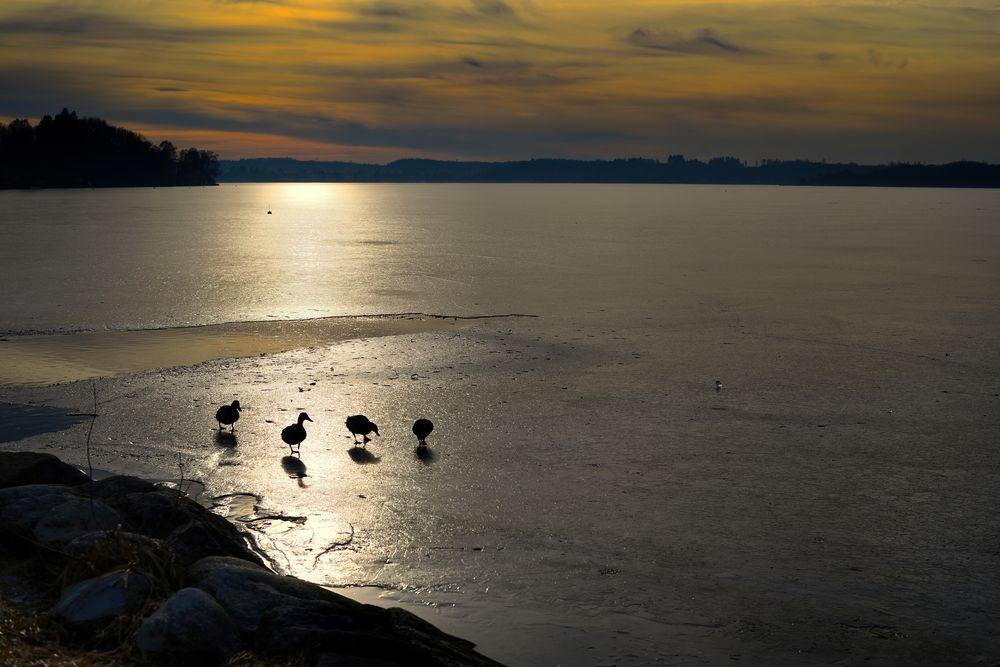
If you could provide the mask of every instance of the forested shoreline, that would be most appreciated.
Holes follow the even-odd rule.
[[[256,158],[220,161],[219,180],[223,182],[386,182],[499,183],[667,183],[690,184],[877,186],[1000,188],[1000,166],[978,162],[957,162],[941,165],[908,164],[868,165],[853,163],[832,163],[801,160],[762,160],[751,164],[733,157],[718,157],[705,161],[672,154],[666,161],[646,158],[599,160],[540,159],[502,162],[402,159],[384,165],[336,161],[308,161],[285,158]]]
[[[1000,165],[967,161],[936,165],[897,163],[872,165],[791,160],[761,160],[751,164],[733,157],[719,157],[704,161],[671,154],[666,161],[646,158],[603,160],[536,159],[503,162],[402,159],[384,165],[336,161],[307,161],[284,158],[253,158],[221,161],[214,152],[193,148],[179,149],[169,140],[155,145],[136,132],[109,124],[102,119],[82,117],[64,108],[57,116],[46,115],[35,125],[22,118],[0,125],[0,189],[159,186],[198,186],[229,182],[422,182],[641,183],[942,187],[1000,188]]]
[[[138,133],[111,125],[102,119],[82,117],[64,108],[57,116],[46,115],[35,126],[25,119],[16,119],[6,124],[0,124],[0,188],[66,188],[156,186],[192,186],[215,185],[219,170],[218,158],[215,153],[194,148],[179,149],[168,140],[155,145]]]

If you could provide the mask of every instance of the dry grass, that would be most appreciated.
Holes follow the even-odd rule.
[[[54,630],[46,627],[35,618],[21,613],[4,600],[0,599],[0,665],[15,667],[129,667],[139,664],[122,651],[97,652],[78,649],[65,645]]]
[[[108,651],[97,651],[78,648],[66,644],[55,630],[36,618],[24,615],[0,597],[0,665],[7,667],[137,667],[148,664],[124,647]],[[235,654],[224,667],[300,667],[305,664],[302,660],[291,658],[263,658],[247,651]]]

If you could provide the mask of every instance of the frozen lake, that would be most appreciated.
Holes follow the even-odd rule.
[[[241,184],[199,189],[0,192],[0,402],[40,404],[89,412],[97,386],[96,467],[202,480],[209,494],[250,493],[232,501],[281,570],[388,604],[404,604],[511,665],[785,664],[971,662],[1000,654],[993,620],[1000,615],[1000,454],[996,447],[1000,410],[1000,191],[596,185]],[[86,423],[47,433],[18,427],[6,448],[45,450],[81,464]],[[366,456],[353,452],[343,417],[364,412],[381,427]],[[302,409],[314,419],[297,465],[277,435]],[[214,408],[237,397],[246,408],[233,441],[217,436]],[[409,424],[419,416],[435,420],[429,456],[417,457]],[[480,319],[346,318],[302,323],[289,320],[415,312]]]

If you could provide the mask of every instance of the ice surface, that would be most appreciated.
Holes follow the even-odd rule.
[[[356,227],[328,230],[319,216],[294,220],[268,186],[235,186],[197,195],[231,201],[272,199],[275,222],[284,232],[334,238],[326,260],[307,248],[290,274],[264,276],[237,242],[230,260],[262,283],[245,299],[208,301],[221,322],[264,311],[291,318],[325,302],[325,314],[417,311],[464,314],[538,314],[479,321],[458,330],[350,340],[279,353],[99,379],[94,466],[202,480],[206,495],[253,494],[238,509],[281,568],[304,578],[412,608],[510,664],[827,664],[858,659],[885,663],[972,662],[997,653],[1000,469],[995,441],[1000,414],[1000,292],[999,194],[993,192],[752,188],[469,186],[327,188],[313,199]],[[121,287],[126,308],[91,303],[86,315],[58,322],[40,295],[9,330],[85,328],[90,317],[125,328],[135,319],[163,327],[198,300],[151,298]],[[52,388],[0,388],[0,399],[91,412],[91,382]],[[86,424],[5,445],[54,452],[78,464]],[[366,458],[353,457],[344,418],[361,412],[380,425]],[[313,419],[296,464],[278,434],[304,409]],[[213,413],[237,397],[245,408],[233,436],[220,436]],[[428,456],[418,457],[410,425],[419,416],[434,420]],[[350,256],[343,284],[322,271]],[[191,274],[214,276],[213,265],[192,269]],[[216,217],[191,203],[193,217]]]

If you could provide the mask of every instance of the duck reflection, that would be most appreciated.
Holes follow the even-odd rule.
[[[426,464],[432,463],[436,457],[434,453],[426,446],[419,446],[415,448],[415,455],[417,459]]]
[[[289,455],[282,457],[281,462],[282,470],[291,478],[296,479],[300,479],[307,477],[306,466],[300,459],[292,455]]]
[[[226,447],[235,447],[238,443],[236,434],[231,431],[224,431],[220,430],[215,432],[215,440],[216,444]]]
[[[374,464],[380,462],[381,458],[375,455],[370,451],[362,447],[355,446],[347,450],[349,456],[355,463],[362,464]]]

